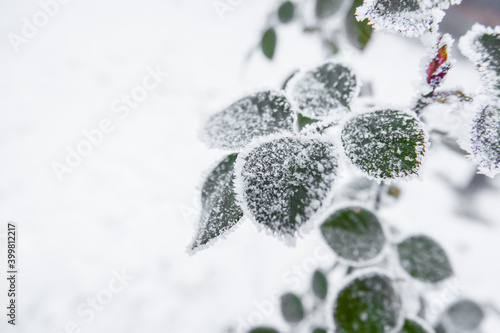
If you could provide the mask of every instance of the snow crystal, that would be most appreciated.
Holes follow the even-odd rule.
[[[485,93],[500,97],[500,25],[493,28],[484,26],[480,24],[476,23],[468,33],[459,40],[459,47],[463,55],[470,59],[476,66],[482,78],[481,83]]]
[[[202,138],[211,148],[236,149],[241,148],[250,142],[253,138],[281,132],[291,132],[294,130],[295,114],[291,105],[283,93],[275,91],[264,91],[241,99],[224,110],[212,116],[206,123],[203,129]]]
[[[237,205],[234,189],[234,165],[238,154],[231,154],[223,159],[210,173],[204,183],[201,191],[202,209],[199,221],[199,229],[192,245],[191,250],[196,250],[208,244],[235,226],[243,215],[241,208]]]
[[[308,117],[319,118],[335,115],[342,115],[348,110],[347,108],[353,99],[359,92],[359,84],[353,70],[342,64],[329,61],[314,69],[298,74],[290,83],[288,91],[291,101],[300,109],[302,114]]]
[[[401,111],[386,109],[359,114],[347,120],[342,129],[341,138],[345,153],[352,163],[364,172],[368,178],[375,179],[379,181],[404,178],[418,174],[423,161],[428,143],[426,134],[423,129],[423,125],[414,115]]]
[[[438,25],[443,19],[445,14],[443,10],[449,8],[450,5],[462,2],[458,0],[403,0],[399,1],[383,0],[365,0],[362,6],[358,7],[356,12],[356,16],[359,21],[368,19],[375,29],[387,30],[392,32],[396,32],[409,37],[417,37],[422,35],[428,31],[438,31]]]
[[[470,153],[472,154],[474,162],[478,163],[478,168],[480,172],[488,176],[493,177],[500,172],[500,110],[498,106],[490,105],[481,108],[480,110],[476,115],[471,132],[471,141],[470,145],[471,149]]]
[[[258,223],[265,226],[273,232],[285,237],[292,236],[318,213],[330,199],[332,195],[332,189],[336,176],[338,156],[334,144],[318,136],[300,137],[273,137],[254,143],[238,157],[236,168],[236,191],[244,212]]]

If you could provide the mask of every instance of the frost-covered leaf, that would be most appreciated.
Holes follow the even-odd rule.
[[[237,190],[245,212],[253,217],[255,221],[282,235],[292,235],[321,209],[325,200],[330,198],[334,181],[336,177],[337,163],[338,159],[336,149],[332,143],[321,138],[308,136],[310,137],[281,137],[251,146],[249,150],[240,154],[237,164]]]
[[[485,316],[483,309],[474,301],[464,299],[455,303],[448,308],[442,321],[444,327],[445,327],[452,332],[475,332],[480,326]]]
[[[496,26],[495,28],[487,27],[476,23],[469,32],[460,39],[459,45],[461,52],[475,64],[479,71],[482,77],[481,82],[486,92],[500,97],[500,26]]]
[[[258,328],[253,328],[253,329],[248,332],[250,333],[278,333],[280,332],[275,329],[267,327],[256,327]]]
[[[356,47],[361,50],[365,48],[371,38],[373,27],[367,23],[369,23],[368,19],[357,21],[355,14],[357,8],[363,4],[363,0],[354,0],[353,4],[350,10],[347,15],[345,22],[346,28],[346,33],[348,38],[352,43]]]
[[[345,152],[351,162],[370,177],[378,180],[397,179],[414,175],[418,175],[426,150],[426,136],[419,120],[413,116],[401,111],[385,109],[353,116],[344,126],[341,138]]]
[[[313,275],[312,282],[312,288],[314,295],[318,298],[322,300],[326,299],[326,298],[328,291],[328,282],[326,277],[324,273],[319,270],[316,270]]]
[[[430,329],[426,328],[422,325],[414,320],[406,319],[403,327],[399,333],[433,333]]]
[[[264,33],[261,40],[261,48],[264,55],[269,59],[273,59],[274,56],[277,43],[277,37],[276,32],[274,28],[268,28]]]
[[[334,15],[340,9],[342,4],[345,0],[316,0],[316,8],[315,6],[316,17],[320,19],[324,19]]]
[[[365,0],[363,6],[359,7],[356,13],[358,20],[368,19],[375,29],[386,30],[404,35],[410,37],[417,37],[430,30],[437,31],[438,25],[442,20],[445,12],[441,9],[446,9],[452,4],[458,4],[462,0],[401,0],[397,1],[389,0]]]
[[[292,293],[287,293],[281,296],[281,301],[280,306],[282,315],[285,320],[290,323],[298,323],[304,319],[304,309],[301,301],[299,297]]]
[[[291,85],[289,90],[291,98],[297,105],[305,117],[318,118],[344,113],[351,102],[358,92],[358,84],[355,73],[349,68],[341,64],[332,62],[326,62],[326,63],[314,69],[301,74]]]
[[[321,227],[322,234],[327,243],[339,257],[351,263],[362,264],[373,259],[378,256],[384,247],[385,243],[385,237],[380,223],[375,215],[369,211],[360,207],[350,207],[338,210],[328,217]]]
[[[471,133],[471,153],[475,162],[478,164],[480,172],[491,177],[500,172],[500,109],[494,106],[490,105],[483,108],[475,117]]]
[[[400,264],[409,275],[418,280],[431,283],[436,283],[452,276],[453,272],[451,265],[445,252],[441,246],[429,237],[425,236],[413,236],[406,239],[402,242],[398,244],[397,249]]]
[[[295,11],[295,6],[293,2],[289,1],[285,1],[285,2],[281,4],[278,10],[278,16],[279,20],[283,23],[288,23],[293,20]]]
[[[210,173],[204,183],[201,191],[202,209],[199,225],[200,226],[191,249],[194,250],[201,246],[205,245],[230,229],[238,222],[243,215],[243,212],[237,203],[234,191],[234,165],[238,154],[233,154],[224,158]]]
[[[430,63],[426,71],[427,77],[427,82],[433,91],[439,86],[440,86],[444,78],[447,74],[451,68],[451,63],[448,59],[448,51],[452,45],[453,39],[450,34],[445,34],[439,38],[436,49],[434,58]]]
[[[393,286],[390,278],[382,274],[376,273],[370,273],[354,279],[349,283],[340,291],[334,304],[333,315],[336,328],[335,333],[387,333],[397,329],[401,322],[402,303],[400,297]]]
[[[262,91],[241,99],[222,111],[209,118],[204,127],[202,135],[208,146],[213,148],[234,149],[241,148],[248,144],[253,138],[286,131],[292,132],[294,128],[294,112],[288,100],[281,92],[271,91]]]

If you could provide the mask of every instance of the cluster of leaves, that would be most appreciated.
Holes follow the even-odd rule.
[[[461,52],[475,64],[481,77],[482,88],[476,97],[479,102],[472,105],[474,116],[467,134],[460,141],[461,146],[470,153],[473,160],[478,166],[478,171],[491,177],[500,172],[500,27],[491,28],[476,24],[466,35],[462,37],[459,44]],[[469,98],[462,98],[463,92],[436,91],[451,67],[448,52],[454,40],[448,35],[441,36],[437,34],[438,24],[444,17],[444,10],[448,9],[450,5],[459,4],[462,0],[411,0],[399,1],[377,0],[365,0],[362,6],[357,9],[356,14],[359,20],[368,19],[375,29],[386,30],[399,33],[405,36],[412,36],[416,37],[426,35],[437,36],[435,55],[427,70],[427,83],[431,89],[430,93],[423,94],[414,110],[418,113],[431,102],[447,102],[452,97],[459,97],[459,101],[469,101]]]
[[[203,129],[202,136],[210,147],[229,150],[234,152],[222,160],[209,174],[202,188],[202,212],[199,231],[192,246],[193,251],[234,227],[244,213],[260,225],[283,238],[291,238],[305,225],[330,205],[338,172],[339,159],[345,158],[368,178],[380,181],[389,181],[418,175],[428,145],[422,123],[409,111],[384,108],[354,112],[349,108],[358,93],[358,82],[352,69],[340,63],[329,61],[316,68],[298,73],[287,86],[286,91],[264,91],[245,97],[209,118]],[[340,128],[340,138],[326,132],[327,127]],[[311,124],[302,126],[305,118]]]
[[[354,206],[336,210],[323,221],[321,229],[324,240],[338,257],[341,265],[335,265],[333,269],[346,268],[344,280],[336,289],[329,286],[331,271],[316,270],[312,276],[310,288],[304,296],[289,292],[282,295],[280,307],[283,318],[291,327],[293,331],[300,327],[302,331],[313,332],[326,332],[330,322],[335,328],[335,332],[370,332],[429,333],[434,332],[430,324],[426,323],[424,311],[409,313],[403,306],[404,288],[413,288],[413,284],[419,284],[426,288],[432,289],[454,274],[447,256],[442,247],[432,239],[424,235],[411,236],[395,244],[388,245],[381,223],[374,213],[362,207]],[[473,301],[462,299],[452,304],[440,315],[436,325],[436,332],[472,332],[478,328],[484,318],[484,313],[481,307]],[[392,256],[398,259],[399,267],[391,267],[391,274],[387,273],[388,264],[384,259]],[[250,333],[277,332],[279,330],[270,327],[256,327]],[[312,298],[315,302],[304,302],[303,300]],[[305,303],[312,303],[309,309]]]
[[[264,55],[269,59],[273,59],[278,43],[278,35],[279,25],[289,24],[295,22],[299,22],[302,26],[304,33],[317,33],[320,37],[323,43],[328,49],[330,54],[334,54],[338,52],[338,35],[342,35],[346,39],[355,47],[361,50],[365,48],[369,41],[372,33],[372,29],[367,20],[361,21],[356,20],[355,14],[356,8],[362,4],[362,0],[314,0],[314,9],[299,2],[287,1],[282,2],[276,10],[270,14],[268,21],[261,38],[260,47]],[[344,26],[332,27],[330,23],[340,18],[344,21]],[[309,19],[311,8],[313,12],[313,18]]]
[[[291,76],[280,91],[262,91],[245,97],[209,118],[202,131],[202,136],[209,147],[226,150],[228,155],[211,170],[204,182],[201,195],[203,211],[191,250],[201,249],[232,229],[246,216],[271,233],[283,239],[292,239],[305,226],[317,220],[325,242],[337,256],[339,266],[349,267],[345,282],[334,292],[330,292],[328,272],[315,271],[311,290],[315,298],[327,311],[326,319],[308,326],[306,330],[319,333],[335,327],[335,332],[428,332],[434,332],[424,321],[424,311],[419,311],[420,318],[403,307],[402,292],[414,284],[425,286],[437,285],[452,276],[453,271],[443,248],[431,238],[421,235],[410,236],[396,244],[388,242],[387,228],[372,211],[358,205],[336,210],[323,220],[319,220],[332,204],[338,176],[344,171],[339,167],[346,164],[368,179],[386,183],[418,176],[429,145],[422,112],[433,103],[471,102],[474,114],[469,132],[461,143],[479,165],[479,171],[492,176],[500,171],[500,27],[492,28],[476,25],[460,42],[461,51],[476,64],[484,86],[473,100],[461,91],[442,91],[442,83],[453,65],[449,52],[454,39],[449,35],[440,35],[437,31],[445,9],[461,0],[363,0],[355,0],[349,13],[378,29],[383,29],[409,36],[426,36],[422,39],[432,50],[425,73],[425,86],[419,90],[420,97],[411,109],[378,106],[369,108],[358,103],[359,83],[356,73],[346,64],[330,60],[312,69],[299,71]],[[484,316],[482,308],[471,300],[458,300],[444,311],[434,328],[437,333],[471,332],[480,326]],[[296,328],[307,322],[306,317],[319,309],[315,306],[311,310],[299,295],[288,292],[281,299],[282,318]],[[342,6],[338,0],[316,0],[316,17],[319,23],[336,14]],[[287,1],[282,3],[275,14],[282,25],[300,18],[297,3]],[[273,59],[277,38],[275,28],[270,26],[264,34],[261,45],[264,55]],[[252,332],[278,332],[271,328],[256,328]]]

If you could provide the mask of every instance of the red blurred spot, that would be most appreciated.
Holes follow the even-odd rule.
[[[436,56],[431,62],[426,72],[427,74],[427,83],[434,89],[439,86],[451,67],[451,65],[448,61],[447,44],[440,47]],[[439,45],[443,37],[440,37],[438,44]]]

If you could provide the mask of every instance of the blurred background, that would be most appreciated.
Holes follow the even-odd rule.
[[[253,321],[281,325],[277,309],[266,305],[278,291],[306,288],[312,265],[331,266],[333,258],[317,257],[320,236],[317,230],[299,240],[295,248],[290,248],[247,223],[208,249],[191,257],[186,251],[195,231],[199,206],[197,189],[204,174],[223,153],[209,150],[196,137],[203,119],[250,92],[266,88],[278,88],[295,69],[315,65],[327,56],[322,40],[298,23],[278,27],[278,42],[272,62],[257,49],[262,34],[269,24],[269,15],[281,2],[261,0],[222,1],[226,8],[222,14],[216,0],[79,1],[1,1],[0,7],[0,155],[0,236],[5,237],[7,220],[18,223],[19,293],[18,327],[12,328],[1,319],[0,332],[237,332]],[[475,167],[462,156],[439,146],[432,150],[422,180],[401,184],[399,201],[381,210],[381,216],[399,227],[402,233],[426,233],[439,240],[449,253],[462,289],[456,297],[467,296],[500,308],[499,268],[500,238],[499,179],[473,182]],[[422,76],[421,60],[428,54],[419,41],[376,32],[363,51],[340,43],[338,56],[348,58],[368,85],[376,103],[410,106]],[[464,0],[462,5],[451,8],[441,27],[458,39],[477,21],[490,25],[500,24],[500,3],[496,0]],[[455,47],[452,54],[459,61],[449,75],[447,84],[474,93],[480,78]],[[484,332],[499,332],[498,316],[487,317]],[[4,304],[7,281],[0,279],[0,304]],[[78,149],[85,151],[85,156],[73,156]],[[96,143],[84,144],[90,136]]]

